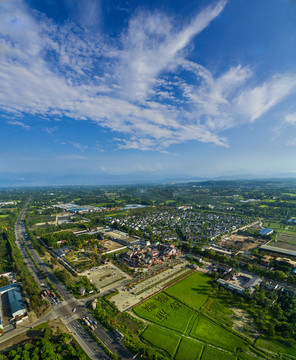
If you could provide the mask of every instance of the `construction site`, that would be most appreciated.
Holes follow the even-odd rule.
[[[229,236],[225,236],[218,244],[219,245],[226,249],[231,250],[235,253],[244,252],[248,252],[252,250],[265,244],[266,244],[267,240],[266,239],[251,237],[253,236],[249,236],[237,235],[236,233]]]

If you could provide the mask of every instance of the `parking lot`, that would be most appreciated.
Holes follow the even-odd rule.
[[[99,290],[111,290],[125,286],[131,277],[111,263],[109,263],[88,270],[80,275],[86,276],[94,283]]]

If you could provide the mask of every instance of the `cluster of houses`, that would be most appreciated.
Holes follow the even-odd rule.
[[[198,241],[207,238],[214,238],[232,230],[245,224],[247,220],[239,217],[228,215],[207,214],[192,210],[190,207],[177,207],[179,208],[164,211],[156,210],[147,214],[143,214],[127,216],[124,218],[112,219],[111,223],[117,222],[121,226],[126,226],[131,229],[142,230],[147,237],[150,230],[155,235],[160,235],[164,241],[173,241],[178,239],[176,228],[179,227],[186,236],[187,240]]]
[[[136,246],[131,250],[124,254],[121,259],[122,262],[134,268],[142,267],[145,268],[149,268],[153,265],[162,263],[162,262],[172,258],[178,254],[178,249],[173,245],[158,243],[150,247],[140,246]]]

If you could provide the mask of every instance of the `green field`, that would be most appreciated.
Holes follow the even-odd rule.
[[[228,353],[226,352],[224,352],[212,347],[206,346],[203,353],[202,358],[201,360],[236,360],[236,356]]]
[[[204,345],[196,341],[192,341],[192,340],[186,338],[182,338],[181,342],[178,349],[177,353],[175,357],[175,360],[185,360],[183,359],[190,360],[200,360],[204,347]]]
[[[270,228],[275,230],[282,229],[280,228],[284,229],[285,227],[285,225],[279,222],[276,222],[264,221],[263,225],[265,226],[263,227]]]
[[[150,299],[134,308],[134,312],[139,316],[145,319],[168,328],[184,333],[192,316],[194,315],[194,311],[164,293],[159,293]]]
[[[260,338],[256,341],[256,345],[257,345],[262,348],[269,349],[267,350],[277,353],[292,355],[296,360],[296,343],[295,341],[293,345],[290,340],[289,343],[290,346],[284,344],[284,343],[274,340],[269,340],[261,338]]]
[[[190,336],[199,339],[217,346],[221,348],[235,352],[238,347],[243,348],[246,344],[242,339],[233,334],[222,327],[207,319],[200,315],[196,320],[192,329],[191,328]]]
[[[207,315],[211,316],[213,318],[221,323],[230,327],[232,327],[233,323],[231,316],[233,315],[233,311],[229,308],[224,305],[219,299],[213,298],[209,298],[206,303],[202,306],[201,311]]]
[[[166,290],[166,293],[177,298],[182,302],[194,309],[199,310],[205,303],[211,294],[212,290],[212,287],[210,283],[211,279],[208,275],[200,272],[195,272],[172,286]]]
[[[164,328],[160,327],[156,325],[149,325],[147,329],[142,333],[141,337],[145,340],[147,341],[154,346],[155,346],[164,350],[172,357],[173,357],[178,347],[181,337],[170,331]]]
[[[212,287],[210,283],[210,277],[202,273],[195,272],[173,285],[164,292],[159,293],[141,304],[137,305],[133,310],[137,315],[153,323],[148,325],[147,329],[142,333],[141,337],[154,346],[161,349],[165,350],[171,357],[173,353],[175,360],[189,359],[196,360],[220,360],[227,359],[234,360],[238,358],[242,360],[253,359],[262,359],[259,352],[259,357],[254,357],[252,352],[253,348],[247,339],[245,340],[231,330],[232,323],[231,318],[232,310],[227,308],[220,300],[211,297]],[[229,325],[229,330],[224,326]],[[266,348],[263,343],[262,348]]]

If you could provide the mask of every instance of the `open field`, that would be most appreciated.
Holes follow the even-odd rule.
[[[205,304],[201,307],[201,312],[206,314],[223,324],[231,327],[234,323],[233,319],[234,313],[233,309],[231,309],[227,307],[218,299],[210,297]]]
[[[270,228],[276,231],[280,231],[285,229],[286,225],[285,225],[280,222],[276,222],[264,221],[264,227],[269,228]]]
[[[166,290],[166,293],[170,295],[179,299],[180,301],[196,310],[198,310],[204,305],[211,293],[212,289],[210,284],[211,278],[207,275],[200,272],[196,272],[175,284]]]
[[[274,240],[268,243],[269,246],[272,246],[281,248],[289,250],[296,251],[296,233],[286,233],[286,232],[281,234],[277,237],[277,241]]]
[[[191,318],[194,314],[194,311],[179,302],[173,298],[169,296],[164,293],[159,293],[150,299],[134,308],[134,312],[139,316],[154,323],[159,324],[170,329],[176,330],[182,333],[186,331],[188,325]]]
[[[178,347],[180,340],[180,336],[172,332],[167,331],[166,329],[155,325],[149,325],[147,329],[143,332],[141,336],[143,339],[147,341],[154,346],[161,348],[167,352],[171,357],[173,357]]]
[[[209,276],[200,272],[196,272],[181,280],[164,291],[136,306],[133,310],[136,315],[151,323],[142,335],[144,339],[155,346],[164,350],[171,355],[175,350],[176,338],[182,339],[175,355],[175,360],[189,359],[200,360],[231,359],[236,360],[236,355],[238,355],[239,349],[248,357],[244,352],[248,351],[249,347],[248,341],[239,336],[229,328],[225,328],[225,325],[232,326],[232,320],[231,322],[232,311],[224,306],[220,301],[211,297],[212,289]],[[215,316],[222,311],[226,313],[222,316]],[[167,342],[166,338],[171,340]]]
[[[235,352],[238,347],[243,348],[246,343],[240,338],[236,336],[222,327],[209,320],[202,316],[199,316],[196,320],[190,333],[190,336],[199,339],[230,351]]]
[[[256,344],[263,348],[265,348],[275,353],[287,354],[293,356],[296,360],[296,343],[292,344],[289,341],[290,345],[290,346],[284,344],[284,343],[274,340],[269,340],[261,338],[259,338],[256,342]]]
[[[186,359],[187,360],[201,360],[201,356],[204,349],[204,345],[196,341],[195,341],[182,337],[182,339],[175,357],[175,360],[182,360]]]
[[[202,359],[200,360],[236,360],[236,356],[228,353],[226,352],[224,352],[212,347],[206,346],[202,355]]]

